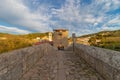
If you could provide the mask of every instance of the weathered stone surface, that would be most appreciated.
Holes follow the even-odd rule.
[[[42,44],[42,45],[31,47],[26,48],[3,54],[0,55],[0,80],[103,80],[103,76],[105,78],[105,80],[120,80],[120,52],[113,51],[99,48],[91,47],[83,45],[76,45],[75,49],[75,53],[74,53],[70,51],[58,51],[56,50],[51,46],[47,44]],[[95,71],[95,70],[98,72],[97,74]],[[70,49],[72,50],[73,49],[69,48]],[[100,76],[101,75],[102,75],[102,77]]]
[[[24,74],[32,68],[44,55],[46,55],[52,51],[54,52],[55,51],[53,47],[52,47],[48,44],[43,44],[41,45],[35,46],[21,49],[6,53],[1,54],[0,57],[0,80],[19,80],[22,76]]]
[[[114,71],[116,68],[119,73],[120,69],[120,52],[110,50],[106,49],[98,48],[90,46],[82,45],[77,45],[76,43],[75,49],[75,53],[77,54],[83,59],[93,68],[98,72],[99,72],[99,74],[103,76],[106,80],[118,80],[120,76],[120,75],[115,74],[117,75],[115,75]],[[115,77],[117,78],[114,78]]]
[[[97,80],[100,78],[97,75],[97,73],[87,65],[86,64],[81,58],[73,53],[74,52],[68,51],[55,51],[57,52],[53,52],[50,54],[46,55],[42,58],[40,60],[35,66],[35,67],[25,74],[21,80]],[[100,80],[102,80],[101,78]]]

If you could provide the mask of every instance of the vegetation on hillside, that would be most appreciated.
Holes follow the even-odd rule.
[[[99,47],[104,48],[115,50],[120,51],[120,30],[115,30],[117,31],[103,31],[92,35],[89,41],[90,45]]]
[[[46,36],[49,34],[47,33],[35,33],[23,35],[14,35],[6,33],[0,33],[0,53],[1,53],[17,49],[22,48],[29,46],[32,46],[34,42],[33,39],[35,39],[37,37],[41,37],[41,38]],[[98,47],[110,49],[120,51],[120,30],[115,30],[117,31],[104,31],[97,33],[88,35],[80,36],[83,37],[90,37],[89,42],[90,45],[92,46],[96,46]],[[73,39],[69,38],[69,42],[73,41],[71,40]],[[80,38],[79,36],[78,38]]]
[[[47,33],[30,33],[32,34],[22,35],[18,35],[21,37],[26,38],[32,40],[30,39],[35,39],[37,37],[41,37],[41,38],[49,34]]]
[[[26,47],[28,46],[32,46],[34,42],[33,43],[33,39],[35,39],[37,37],[41,37],[41,38],[45,36],[47,36],[48,33],[36,33],[24,35],[15,35],[4,33],[0,33],[0,53],[1,53],[13,50]]]

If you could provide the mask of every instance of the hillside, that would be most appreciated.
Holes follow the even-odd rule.
[[[89,45],[93,46],[97,46],[98,47],[110,49],[120,51],[120,30],[117,30],[113,31],[104,31],[93,34],[86,35],[78,37],[80,39],[84,38],[88,38],[89,36],[88,44],[89,42]]]
[[[16,49],[23,48],[28,46],[32,46],[32,45],[39,40],[36,39],[37,37],[42,38],[48,36],[48,33],[35,33],[23,35],[16,35],[4,33],[0,33],[0,53],[6,52],[9,51]]]

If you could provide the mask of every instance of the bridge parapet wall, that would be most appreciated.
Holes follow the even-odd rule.
[[[99,48],[91,46],[82,45],[78,44],[76,44],[75,47],[75,53],[77,54],[82,58],[94,69],[106,80],[120,80],[120,52],[115,51],[106,49]]]
[[[43,57],[52,51],[52,52],[54,51],[53,47],[48,44],[41,44],[41,45],[30,47],[21,49],[6,53],[1,54],[0,57],[0,80],[20,80],[21,77],[34,66],[35,63],[36,65],[37,61],[38,61]]]

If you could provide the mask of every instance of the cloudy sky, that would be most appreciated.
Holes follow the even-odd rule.
[[[120,29],[120,0],[0,0],[0,32],[10,33],[15,34],[23,34],[35,32],[44,32],[51,31],[54,29],[58,28],[62,28],[69,29],[70,33],[70,34],[74,32],[78,34],[76,35],[80,35],[98,32],[104,30],[113,30]]]

